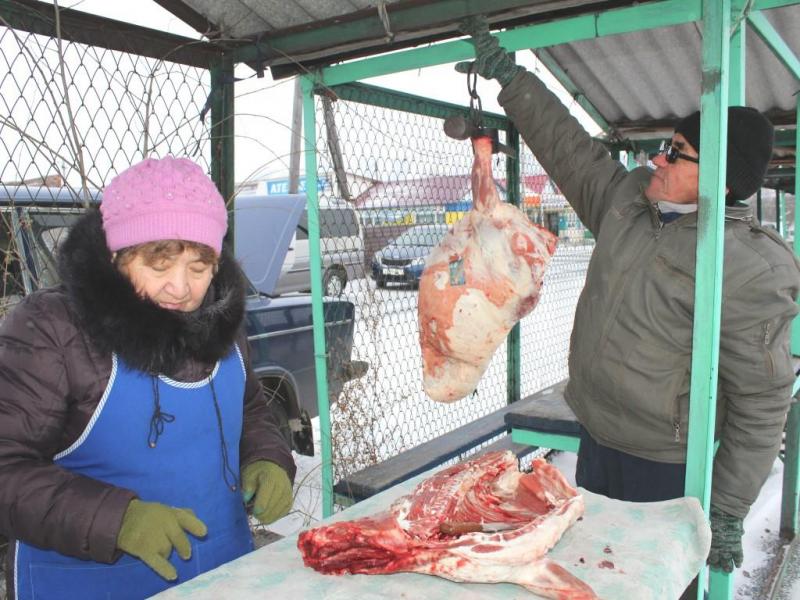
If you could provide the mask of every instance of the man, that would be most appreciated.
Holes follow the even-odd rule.
[[[680,121],[665,152],[654,159],[655,172],[641,167],[629,172],[587,133],[537,77],[518,66],[489,33],[485,19],[472,18],[461,29],[471,35],[476,51],[475,71],[484,77],[497,79],[503,88],[498,99],[526,142],[597,241],[576,311],[570,351],[567,401],[583,425],[576,477],[578,484],[594,492],[628,501],[654,501],[683,496],[684,490],[694,303],[700,124],[699,112]],[[794,378],[789,349],[790,327],[800,286],[800,265],[787,245],[775,233],[761,227],[744,201],[762,185],[772,150],[773,129],[769,121],[753,108],[735,107],[729,110],[726,187],[725,250],[716,432],[720,445],[715,458],[711,506],[712,545],[708,564],[729,571],[742,564],[742,524],[777,456]],[[470,63],[458,63],[457,71],[468,72]]]

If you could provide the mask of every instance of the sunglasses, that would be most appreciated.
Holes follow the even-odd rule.
[[[699,158],[697,157],[690,156],[679,151],[676,147],[672,145],[672,140],[667,141],[662,141],[659,151],[659,154],[663,154],[667,162],[671,164],[676,162],[678,159],[682,159],[699,164]]]

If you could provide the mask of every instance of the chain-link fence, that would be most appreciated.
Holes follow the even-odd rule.
[[[45,19],[40,27],[53,26],[52,37],[0,26],[0,202],[2,270],[0,316],[23,294],[52,283],[52,254],[75,215],[87,202],[94,202],[105,183],[118,172],[147,156],[188,155],[207,168],[210,159],[209,128],[199,117],[209,94],[210,79],[208,70],[58,39],[54,21]],[[22,261],[22,243],[35,243],[37,252]]]
[[[470,141],[458,141],[445,136],[442,118],[376,106],[366,92],[362,101],[331,100],[325,95],[316,98],[320,205],[338,218],[326,232],[325,219],[321,218],[321,242],[323,256],[345,252],[346,260],[359,266],[348,273],[342,296],[356,304],[356,320],[352,357],[370,363],[365,376],[349,383],[331,409],[334,481],[495,411],[507,403],[507,343],[500,345],[473,395],[452,404],[435,403],[424,394],[417,310],[417,286],[427,255],[451,226],[471,208],[472,198],[470,178],[473,156]],[[522,397],[566,377],[566,357],[575,305],[594,244],[528,149],[522,149],[519,202],[531,220],[558,233],[562,242],[549,268],[538,308],[523,320],[521,329]],[[493,157],[493,174],[502,198],[506,197],[506,161],[503,153]],[[338,238],[336,231],[347,231],[354,212],[360,224],[360,238]],[[332,263],[326,260],[325,281],[329,280]]]
[[[40,31],[52,27],[52,35],[35,34],[12,28],[0,18],[0,319],[23,295],[55,282],[54,253],[69,227],[83,211],[85,205],[96,201],[103,186],[118,172],[147,156],[188,155],[207,168],[210,160],[209,127],[199,119],[210,90],[209,70],[58,39],[54,20],[46,17],[34,27]],[[0,581],[6,541],[0,537]],[[0,598],[5,595],[0,582]]]

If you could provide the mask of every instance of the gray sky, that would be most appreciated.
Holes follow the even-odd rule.
[[[254,77],[236,83],[236,117],[235,128],[237,136],[235,175],[237,181],[255,178],[285,177],[288,170],[292,109],[293,79],[273,81],[268,72],[262,80]],[[104,0],[61,1],[59,5],[196,39],[199,34],[151,0],[131,0],[123,2]],[[366,81],[369,83],[459,104],[468,104],[464,75],[456,73],[451,64],[428,68],[375,78]],[[600,131],[595,124],[538,62],[531,52],[518,52],[517,62],[538,73],[592,133]],[[503,113],[496,101],[500,88],[495,82],[481,80],[478,85],[484,110]],[[253,72],[246,66],[239,66],[236,77],[249,77]]]

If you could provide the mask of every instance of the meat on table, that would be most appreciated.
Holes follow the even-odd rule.
[[[520,472],[512,452],[493,452],[442,470],[419,484],[411,494],[400,498],[385,512],[352,521],[338,522],[300,533],[298,543],[305,565],[325,574],[385,574],[397,572],[414,572],[440,576],[454,581],[488,583],[506,582],[518,584],[544,597],[562,600],[591,600],[597,598],[590,587],[545,556],[563,534],[584,513],[583,499],[558,470],[542,459],[533,460],[531,473]],[[474,530],[474,523],[507,524],[509,529],[492,533]],[[449,526],[461,523],[470,525],[468,533],[448,535]]]

